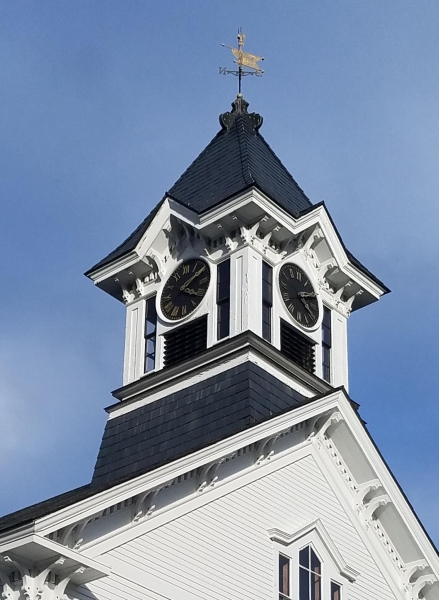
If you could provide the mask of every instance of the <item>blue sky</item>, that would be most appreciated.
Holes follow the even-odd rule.
[[[219,43],[234,44],[238,25],[245,29],[248,51],[265,55],[265,77],[244,80],[244,94],[252,109],[264,115],[263,135],[314,203],[324,200],[349,249],[394,291],[390,296],[352,316],[349,323],[351,396],[361,404],[361,413],[381,451],[433,539],[439,544],[439,489],[437,432],[439,424],[437,373],[439,360],[438,328],[439,118],[439,2],[431,0],[378,0],[200,1],[71,0],[7,1],[0,3],[1,132],[0,165],[0,275],[3,291],[0,304],[1,515],[89,482],[105,422],[104,407],[112,403],[111,390],[121,385],[124,329],[124,307],[92,286],[82,273],[122,241],[138,224],[218,130],[218,114],[227,110],[236,93],[236,79],[218,75],[218,67],[231,65],[231,56]]]

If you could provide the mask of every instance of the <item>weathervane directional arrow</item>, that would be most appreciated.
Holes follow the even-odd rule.
[[[219,67],[219,74],[227,75],[229,74],[238,76],[239,80],[239,93],[241,93],[242,77],[250,75],[262,76],[264,72],[257,63],[260,61],[265,59],[263,57],[243,51],[245,36],[241,27],[238,31],[237,40],[238,38],[238,49],[225,44],[221,44],[223,47],[230,48],[236,59],[234,63],[238,65],[238,70],[230,70],[225,67]],[[250,71],[244,70],[243,66],[254,70]]]

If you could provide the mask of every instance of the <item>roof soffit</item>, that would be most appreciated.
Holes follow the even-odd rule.
[[[278,259],[282,259],[296,250],[304,241],[299,239],[300,234],[307,231],[309,241],[307,251],[313,250],[318,268],[322,269],[321,244],[320,252],[309,246],[320,245],[324,240],[332,257],[326,259],[327,264],[324,273],[331,267],[334,273],[335,267],[345,273],[345,279],[355,281],[358,287],[351,292],[356,291],[360,288],[367,292],[368,300],[365,296],[360,304],[357,299],[353,309],[378,299],[390,290],[383,284],[348,253],[340,236],[323,202],[310,208],[301,215],[294,217],[289,214],[256,188],[252,188],[237,196],[227,202],[204,213],[200,217],[199,231],[208,231],[224,222],[228,217],[233,216],[238,226],[246,226],[249,231],[259,237],[267,237],[268,246],[278,246]],[[264,231],[264,222],[271,218],[271,229],[267,232],[272,234],[270,239]],[[332,282],[332,286],[336,286],[340,296],[339,284]],[[263,247],[264,255],[268,247]],[[310,239],[310,235],[314,235],[314,239]],[[349,299],[351,294],[347,292]],[[275,232],[281,230],[280,234]]]
[[[275,264],[303,247],[318,270],[327,289],[336,294],[338,304],[349,312],[378,299],[389,290],[355,260],[347,250],[324,204],[315,205],[296,218],[292,216],[254,186],[228,201],[200,215],[167,196],[131,253],[89,275],[97,285],[120,300],[127,302],[134,300],[150,280],[164,275],[166,262],[171,255],[176,256],[182,248],[201,244],[200,251],[213,252],[212,245],[221,238],[227,252],[249,243],[269,257]]]

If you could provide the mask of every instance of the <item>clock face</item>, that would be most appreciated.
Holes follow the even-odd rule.
[[[179,320],[189,315],[199,306],[207,292],[210,281],[210,269],[206,262],[199,259],[192,259],[184,262],[179,265],[168,279],[163,288],[160,302],[160,306],[162,313],[167,319],[174,320]]]
[[[288,311],[295,321],[304,327],[311,328],[317,323],[319,315],[319,307],[317,297],[309,278],[301,268],[296,265],[291,263],[287,263],[282,266],[279,273],[279,286],[282,298]]]

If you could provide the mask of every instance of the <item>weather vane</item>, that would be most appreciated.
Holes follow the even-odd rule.
[[[224,44],[220,44],[224,47],[230,48],[236,59],[234,63],[238,65],[238,70],[230,70],[225,67],[219,67],[219,74],[227,75],[231,74],[239,77],[239,92],[241,95],[241,87],[242,77],[250,75],[262,76],[264,72],[257,63],[265,58],[263,57],[243,51],[244,42],[245,36],[241,27],[238,31],[237,40],[238,38],[238,49]],[[243,66],[253,70],[252,71],[244,70]]]

